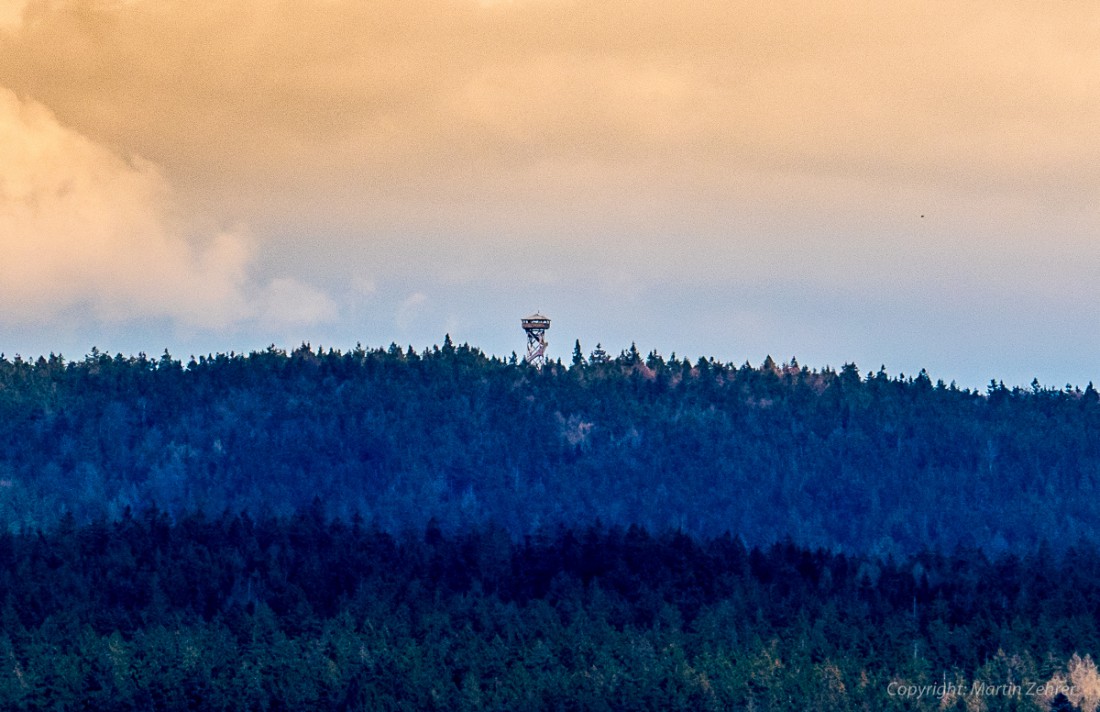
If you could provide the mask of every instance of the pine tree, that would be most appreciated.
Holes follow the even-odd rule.
[[[582,368],[586,365],[586,361],[582,351],[579,339],[577,339],[574,347],[572,359],[572,366]]]

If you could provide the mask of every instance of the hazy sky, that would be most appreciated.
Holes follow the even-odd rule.
[[[641,350],[758,364],[768,355],[817,367],[847,363],[974,384],[1100,382],[1100,7],[1096,2],[835,2],[670,2],[666,0],[0,0],[0,352],[81,357],[91,349],[178,355],[312,343],[338,347],[440,343],[445,332],[502,356],[525,347],[518,319],[537,308],[552,318],[551,354],[568,360],[574,339],[615,352],[635,341]]]

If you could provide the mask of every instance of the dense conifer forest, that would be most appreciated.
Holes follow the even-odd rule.
[[[642,355],[632,348],[615,357],[586,358],[577,346],[572,365],[537,368],[493,358],[447,339],[442,346],[419,353],[397,347],[342,353],[311,348],[204,357],[186,362],[94,353],[80,361],[0,359],[0,523],[9,529],[51,527],[67,513],[79,524],[157,505],[171,517],[194,511],[289,515],[321,498],[327,515],[347,520],[356,515],[386,531],[420,530],[433,518],[447,532],[492,524],[518,536],[552,526],[632,525],[709,537],[732,531],[754,545],[783,539],[834,550],[902,555],[931,547],[974,546],[995,554],[1100,539],[1100,402],[1094,389],[1007,388],[994,382],[985,393],[933,382],[924,372],[908,378],[846,366],[839,371],[766,361],[761,367]]]
[[[180,360],[92,354],[81,360],[0,358],[0,708],[18,710],[670,710],[1096,710],[1100,695],[1100,555],[1091,543],[1100,540],[1100,400],[1094,388],[1008,388],[994,381],[983,393],[914,376],[765,362],[757,367],[622,351],[617,357],[576,349],[571,363],[535,368],[447,340],[435,349],[271,350]]]
[[[326,521],[320,503],[288,519],[191,515],[175,521],[156,509],[79,527],[67,516],[52,533],[0,534],[0,705],[3,709],[190,710],[941,710],[1046,710],[1061,703],[1093,711],[1100,696],[1100,680],[1090,652],[1100,646],[1100,553],[1087,548],[990,558],[974,550],[918,554],[899,562],[806,549],[787,542],[748,550],[736,536],[696,540],[678,531],[654,535],[635,527],[560,529],[516,540],[503,530],[488,527],[450,536],[432,523],[418,535],[393,536],[361,522]]]

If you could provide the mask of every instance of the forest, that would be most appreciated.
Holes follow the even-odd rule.
[[[81,525],[156,506],[173,518],[192,512],[290,516],[320,498],[328,517],[359,517],[386,532],[421,531],[431,519],[449,533],[492,524],[517,537],[556,526],[619,525],[713,537],[730,531],[755,546],[790,538],[799,545],[899,557],[930,548],[975,547],[994,555],[1098,540],[1100,517],[1100,400],[1094,388],[1007,387],[995,381],[983,392],[934,381],[926,374],[889,376],[883,369],[861,373],[855,365],[818,369],[766,359],[760,367],[641,354],[633,347],[611,357],[599,348],[587,357],[577,343],[571,363],[537,367],[485,355],[449,339],[423,352],[397,347],[336,351],[310,348],[204,356],[184,363],[165,353],[160,359],[93,353],[81,360],[0,358],[0,526],[9,530],[53,527],[66,515]]]
[[[82,359],[0,357],[0,708],[15,710],[981,710],[1096,711],[1100,700],[1100,536],[1100,398],[1093,386],[961,388],[918,374],[807,367],[766,358],[760,366],[597,349],[539,367],[491,356],[448,339],[434,348],[279,349],[178,360],[93,353]]]
[[[736,536],[696,539],[672,530],[655,536],[638,527],[558,528],[518,540],[492,526],[449,535],[432,522],[418,534],[391,535],[361,521],[326,520],[319,502],[290,518],[192,514],[174,521],[159,509],[79,526],[67,515],[52,532],[0,533],[0,707],[7,710],[840,710],[1095,710],[1100,697],[1100,676],[1091,655],[1100,643],[1100,553],[1088,547],[991,558],[973,549],[888,560],[800,547],[788,541],[748,549]]]

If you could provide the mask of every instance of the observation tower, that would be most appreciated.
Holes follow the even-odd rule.
[[[545,353],[548,345],[545,334],[550,326],[550,319],[539,312],[521,319],[521,325],[527,336],[527,349],[525,360],[528,364],[539,366],[545,365],[546,359]]]

